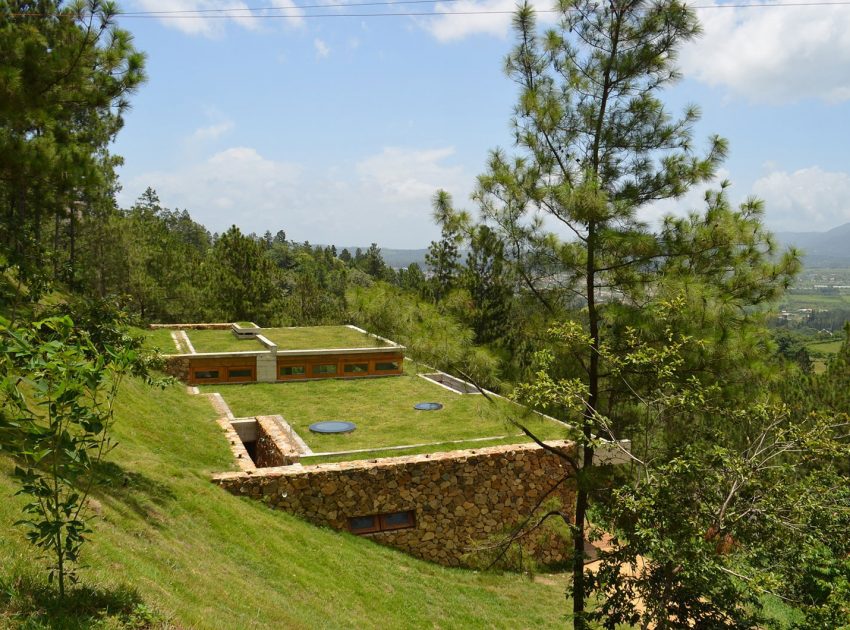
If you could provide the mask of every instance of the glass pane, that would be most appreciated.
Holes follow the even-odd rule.
[[[195,379],[208,379],[219,378],[219,370],[208,370],[206,371],[195,371]]]
[[[337,370],[337,366],[334,364],[330,364],[326,365],[317,365],[313,366],[313,374],[335,374]]]
[[[355,517],[349,519],[349,529],[353,532],[373,531],[377,529],[376,522],[376,516],[366,516],[364,517]]]
[[[376,371],[399,371],[399,362],[377,362],[375,366]]]
[[[384,527],[387,528],[399,528],[413,525],[413,512],[409,511],[404,512],[400,512],[387,514],[382,516]]]
[[[280,376],[290,376],[305,375],[305,366],[285,366],[280,368]]]
[[[246,377],[250,378],[252,375],[252,371],[249,367],[245,369],[231,369],[227,372],[230,378],[239,377]]]
[[[368,373],[368,363],[362,363],[360,364],[348,364],[344,365],[344,372],[349,373]]]

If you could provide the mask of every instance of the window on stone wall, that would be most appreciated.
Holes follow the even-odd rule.
[[[352,533],[359,534],[365,534],[411,528],[415,527],[415,516],[414,511],[407,511],[379,514],[349,518],[349,528]]]

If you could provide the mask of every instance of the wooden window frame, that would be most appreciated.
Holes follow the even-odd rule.
[[[300,364],[296,365],[282,365],[278,367],[278,379],[288,379],[307,378],[307,366],[304,364]],[[303,371],[299,374],[283,374],[282,371],[286,369],[290,369],[294,370],[299,368]]]
[[[192,373],[192,379],[195,381],[203,381],[222,380],[221,374],[222,370],[221,368],[193,368]],[[199,374],[206,373],[213,373],[213,372],[217,375],[213,376],[199,376]]]
[[[254,367],[249,366],[235,366],[231,367],[227,367],[227,380],[237,382],[251,382],[256,380]],[[232,371],[243,371],[247,372],[247,375],[232,375]]]
[[[397,360],[376,360],[374,363],[374,372],[397,372],[401,370],[401,362]],[[386,365],[389,364],[394,364],[395,367],[384,369],[377,367],[382,364]]]
[[[358,535],[374,534],[375,533],[396,531],[406,529],[412,529],[416,527],[416,516],[414,510],[403,510],[401,511],[353,517],[349,517],[348,522],[348,528],[351,533]],[[372,526],[365,528],[353,528],[353,520],[372,518]],[[399,515],[405,514],[408,518],[404,524],[391,524],[387,522],[388,517]]]

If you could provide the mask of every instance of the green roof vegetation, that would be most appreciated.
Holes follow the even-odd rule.
[[[335,379],[281,383],[260,383],[243,385],[203,386],[203,391],[219,391],[237,417],[280,414],[316,453],[324,453],[360,449],[372,449],[504,436],[511,436],[509,443],[526,442],[519,430],[507,422],[507,417],[521,418],[526,425],[546,440],[565,438],[564,426],[528,411],[501,398],[488,399],[479,394],[461,395],[415,375],[415,367],[408,362],[404,376],[345,380]],[[341,420],[355,422],[357,429],[349,434],[326,435],[311,433],[309,424],[326,420]],[[439,402],[445,407],[437,411],[417,411],[412,407],[419,402]],[[432,450],[446,451],[474,447],[474,443],[441,446]],[[345,460],[379,456],[374,453],[352,455]],[[381,456],[412,453],[385,453]]]
[[[346,348],[382,347],[389,345],[370,335],[366,335],[346,326],[317,326],[313,327],[279,328],[263,328],[261,334],[277,345],[279,350],[327,349]]]
[[[384,347],[388,344],[369,335],[364,334],[345,326],[316,326],[312,327],[280,328],[260,328],[258,332],[277,345],[279,350],[297,350],[351,348]],[[197,353],[215,353],[249,351],[262,351],[265,347],[254,338],[239,339],[228,329],[216,329],[214,330],[189,330],[185,331]],[[157,334],[163,331],[148,331]]]
[[[86,592],[68,595],[72,603],[60,612],[51,612],[43,595],[48,586],[43,572],[35,572],[36,553],[25,541],[22,529],[12,525],[20,518],[23,498],[13,496],[12,461],[0,456],[0,627],[56,628],[144,627],[120,620],[128,611],[144,615],[151,609],[168,623],[143,626],[217,629],[248,628],[358,628],[563,627],[565,579],[557,576],[534,582],[523,576],[443,568],[346,533],[319,528],[253,500],[233,496],[211,484],[209,474],[233,468],[233,458],[207,399],[187,395],[182,384],[160,391],[129,380],[120,394],[114,435],[120,445],[109,455],[103,473],[113,481],[95,493],[92,541],[84,548],[81,576]],[[104,602],[112,602],[108,619],[102,619]]]
[[[210,330],[189,330],[185,331],[192,345],[197,353],[213,353],[262,351],[267,348],[253,337],[241,338],[236,337],[230,329],[212,329]]]

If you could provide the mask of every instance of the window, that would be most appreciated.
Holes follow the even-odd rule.
[[[380,531],[379,521],[377,515],[360,517],[349,518],[349,527],[351,532],[358,534],[372,533],[373,532]]]
[[[337,364],[325,364],[323,365],[314,365],[312,369],[313,375],[321,375],[336,374],[337,370]]]
[[[247,378],[249,379],[253,377],[253,372],[251,368],[238,368],[234,369],[228,369],[228,378]]]
[[[365,534],[386,531],[411,528],[415,527],[415,516],[414,511],[406,511],[349,518],[349,528],[352,533],[359,534]]]
[[[196,370],[194,374],[196,379],[219,379],[219,370]]]
[[[368,373],[368,363],[353,363],[349,364],[344,364],[344,372],[347,373],[360,374],[364,374]]]
[[[390,362],[376,362],[375,367],[375,371],[398,371],[400,367],[399,362],[395,361]]]
[[[306,371],[304,366],[284,366],[280,368],[280,376],[292,377],[293,376],[304,376]]]

